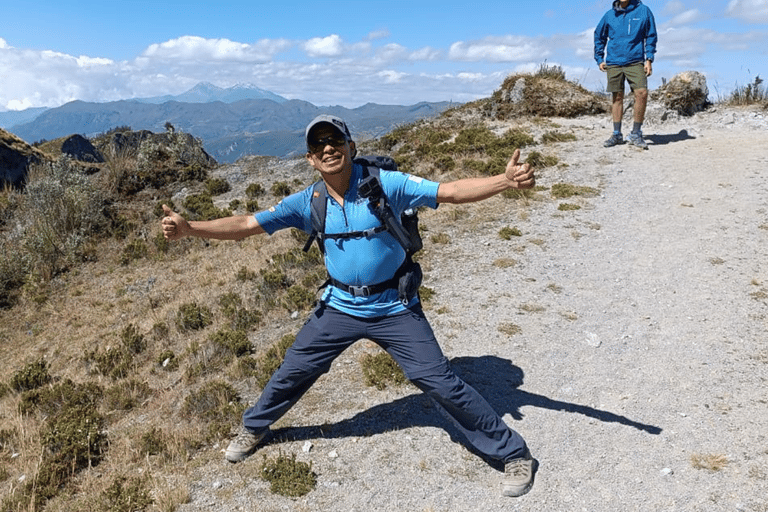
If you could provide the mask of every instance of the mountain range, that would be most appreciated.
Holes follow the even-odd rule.
[[[409,106],[368,104],[352,109],[339,106],[319,107],[303,100],[289,100],[278,95],[250,85],[239,85],[225,89],[206,83],[201,83],[179,96],[165,96],[100,103],[73,101],[59,107],[35,111],[33,117],[26,119],[20,114],[27,111],[0,113],[0,127],[13,114],[23,120],[5,128],[27,142],[53,139],[73,134],[93,136],[117,127],[129,127],[134,130],[165,131],[165,123],[171,123],[175,129],[183,131],[201,139],[207,152],[219,162],[230,163],[245,155],[253,154],[286,157],[305,153],[304,128],[311,119],[322,113],[338,115],[346,120],[355,138],[361,140],[381,136],[397,126],[437,115],[452,105],[448,102],[429,103],[424,102]]]

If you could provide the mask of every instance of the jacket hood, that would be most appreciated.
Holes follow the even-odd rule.
[[[631,0],[625,9],[620,8],[620,0],[614,0],[613,5],[613,9],[618,12],[624,11],[628,12],[634,10],[641,3],[640,0]]]

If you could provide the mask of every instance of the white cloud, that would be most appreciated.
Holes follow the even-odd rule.
[[[692,9],[688,10],[685,10],[679,13],[664,24],[667,26],[673,26],[689,24],[697,22],[706,19],[706,17],[702,12],[697,9]]]
[[[674,16],[684,11],[686,6],[684,2],[677,0],[668,1],[661,12],[664,16]]]
[[[266,62],[272,59],[276,54],[289,48],[292,43],[284,39],[272,40],[262,40],[252,44],[236,42],[226,39],[207,39],[200,37],[187,35],[158,44],[150,45],[141,56],[150,59],[170,60],[183,62],[226,61],[251,62]]]
[[[303,46],[306,53],[311,57],[338,57],[344,52],[344,43],[341,37],[335,33],[329,36],[321,38],[314,38],[307,41]]]
[[[425,47],[411,53],[408,58],[411,61],[432,61],[437,60],[441,58],[442,52],[439,50],[429,47]]]
[[[489,37],[479,41],[467,42],[460,41],[451,45],[448,56],[451,60],[462,61],[472,61],[511,62],[529,60],[540,60],[550,55],[548,50],[531,39],[517,36],[509,36],[507,37]]]
[[[393,70],[385,70],[377,73],[377,76],[383,79],[384,83],[391,84],[400,83],[407,74],[402,72],[398,72]]]
[[[729,16],[736,18],[746,23],[757,24],[761,24],[768,23],[768,0],[730,0],[727,7],[726,12]]]

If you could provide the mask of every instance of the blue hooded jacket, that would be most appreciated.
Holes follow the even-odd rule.
[[[599,66],[603,61],[609,66],[624,66],[648,60],[653,61],[658,39],[654,17],[650,9],[639,0],[631,0],[625,9],[621,8],[618,0],[613,2],[613,8],[604,15],[594,32],[594,57]]]

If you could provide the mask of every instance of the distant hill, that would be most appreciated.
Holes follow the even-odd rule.
[[[74,101],[57,108],[47,110],[30,122],[14,126],[10,131],[29,143],[44,140],[49,140],[72,134],[79,134],[89,137],[124,125],[136,130],[164,131],[166,122],[170,122],[175,128],[200,138],[209,154],[222,163],[232,162],[245,155],[291,156],[305,152],[303,136],[305,126],[314,116],[324,113],[339,115],[348,122],[355,138],[362,140],[383,135],[399,125],[438,115],[450,106],[450,102],[428,103],[424,102],[408,106],[369,104],[352,109],[339,106],[319,107],[305,101],[284,99],[280,102],[269,99],[249,99],[228,103],[223,101],[205,102],[166,101],[162,103],[135,100],[100,103]],[[216,89],[203,84],[186,93],[201,98],[208,92]],[[232,87],[230,94],[237,93]]]
[[[190,103],[206,103],[220,101],[226,103],[233,103],[239,101],[251,99],[266,99],[281,103],[289,100],[274,93],[257,87],[250,84],[238,84],[229,88],[221,88],[207,82],[201,82],[187,92],[174,96],[168,95],[150,98],[137,99],[138,102],[160,104],[169,101],[174,101]]]
[[[262,89],[250,84],[238,84],[229,88],[221,88],[207,82],[201,82],[188,91],[178,95],[168,95],[145,98],[135,98],[131,100],[143,103],[159,104],[171,101],[176,101],[190,103],[206,103],[218,101],[229,103],[250,99],[268,99],[279,103],[287,101],[287,99],[269,91]],[[45,107],[41,107],[17,111],[0,112],[0,127],[13,132],[16,125],[30,123],[49,108]]]
[[[8,130],[13,126],[27,123],[33,120],[48,109],[47,107],[40,107],[36,108],[31,108],[19,111],[14,111],[0,112],[0,128]]]

